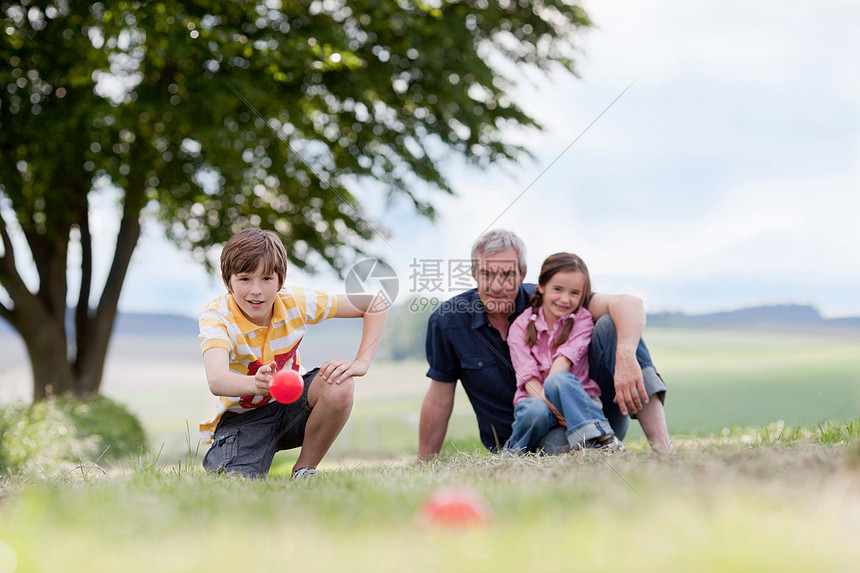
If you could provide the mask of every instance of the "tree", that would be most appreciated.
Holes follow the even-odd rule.
[[[273,229],[289,240],[292,265],[313,270],[316,260],[340,269],[382,225],[368,221],[354,192],[362,180],[380,180],[388,199],[409,199],[419,213],[432,218],[434,208],[418,191],[422,186],[452,192],[439,167],[452,153],[480,166],[521,157],[526,150],[503,140],[506,127],[539,128],[507,95],[513,83],[500,70],[513,62],[547,71],[557,65],[573,74],[577,32],[590,24],[582,9],[566,0],[406,0],[126,1],[94,3],[26,0],[0,3],[0,240],[1,315],[20,333],[26,345],[35,381],[34,399],[69,392],[84,398],[98,392],[121,289],[145,218],[163,223],[167,237],[205,263],[209,249],[249,224]],[[101,290],[94,285],[90,200],[104,187],[119,190],[121,218],[109,274]],[[68,284],[71,252],[80,260],[80,285]],[[29,284],[21,269],[32,264],[39,284]],[[67,328],[65,316],[73,308],[73,325]]]

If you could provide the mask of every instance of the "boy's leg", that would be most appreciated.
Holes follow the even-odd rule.
[[[238,474],[246,477],[265,478],[268,472],[277,449],[282,405],[277,403],[270,403],[259,408],[243,413],[226,412],[220,420],[215,432],[212,445],[204,457],[203,466],[208,472]]]
[[[511,436],[503,447],[503,451],[508,451],[520,454],[529,451],[537,442],[540,437],[545,435],[558,422],[543,401],[536,398],[526,398],[517,403],[515,407]]]
[[[629,417],[622,415],[618,406],[613,400],[615,396],[614,376],[617,335],[611,318],[607,315],[598,320],[595,326],[590,351],[590,376],[601,388],[604,413],[619,439],[623,439],[629,426]],[[650,400],[636,416],[647,438],[653,447],[659,451],[670,451],[671,447],[663,407],[666,390],[665,384],[657,373],[646,345],[640,338],[636,354],[638,363],[642,369],[645,388]]]
[[[602,411],[586,392],[577,378],[569,372],[563,371],[549,375],[545,381],[544,390],[547,398],[561,410],[567,425],[566,435],[571,448],[575,448],[582,443],[614,433]]]
[[[315,468],[323,458],[344,426],[348,419],[353,404],[354,388],[354,380],[350,378],[339,384],[331,384],[316,375],[317,371],[312,371],[313,377],[309,384],[305,381],[308,388],[308,401],[312,409],[306,423],[300,453],[293,470],[303,467]]]

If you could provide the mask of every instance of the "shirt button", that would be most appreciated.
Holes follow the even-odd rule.
[[[478,362],[478,366],[480,367],[483,367],[483,362]]]

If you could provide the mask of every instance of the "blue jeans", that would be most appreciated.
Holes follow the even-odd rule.
[[[616,329],[609,315],[604,315],[597,322],[593,333],[589,356],[590,376],[600,387],[604,413],[618,438],[623,440],[629,427],[630,417],[622,414],[618,406],[613,400],[615,396],[614,376],[617,339]],[[656,395],[662,400],[665,393],[666,387],[654,368],[651,356],[643,340],[640,338],[636,353],[637,361],[642,369],[646,392],[649,397]]]
[[[266,478],[277,451],[300,447],[303,443],[307,421],[312,410],[307,398],[310,384],[320,369],[315,368],[303,375],[304,385],[302,396],[293,403],[284,404],[273,401],[261,407],[243,413],[225,412],[216,427],[212,445],[204,456],[203,467],[207,472],[237,474],[247,477]]]
[[[548,401],[560,411],[566,422],[566,438],[571,448],[585,442],[613,432],[601,409],[584,390],[579,380],[571,373],[563,371],[554,373],[547,377],[544,383],[544,393]],[[527,398],[516,404],[511,436],[504,446],[504,450],[519,453],[531,450],[542,436],[558,423],[546,403],[537,398]]]
[[[623,440],[629,428],[630,417],[621,414],[619,407],[613,401],[615,394],[614,377],[617,336],[613,320],[606,314],[597,321],[592,337],[589,356],[590,376],[600,387],[603,412],[617,437]],[[643,340],[640,339],[637,349],[636,356],[643,373],[644,385],[649,398],[655,396],[662,401],[665,397],[666,387],[654,368],[650,354]],[[550,428],[546,434],[541,436],[536,445],[537,449],[550,453],[560,453],[568,444],[562,427],[557,426]]]

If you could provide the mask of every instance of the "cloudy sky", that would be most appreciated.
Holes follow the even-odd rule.
[[[459,196],[435,200],[441,215],[435,225],[414,216],[405,204],[386,211],[371,206],[371,213],[392,232],[391,238],[371,244],[371,251],[393,265],[400,279],[400,292],[446,298],[458,291],[454,274],[442,273],[443,291],[424,289],[410,276],[429,273],[427,261],[463,260],[476,236],[489,227],[506,227],[522,235],[528,247],[529,279],[535,281],[542,259],[557,250],[575,251],[587,261],[597,292],[630,292],[643,298],[649,311],[709,312],[762,304],[799,303],[816,305],[826,316],[860,315],[860,100],[860,3],[846,1],[634,0],[594,0],[585,4],[596,26],[583,37],[579,79],[530,73],[522,81],[517,100],[545,126],[544,132],[510,135],[529,145],[535,160],[482,172],[453,164],[446,170]],[[150,225],[133,261],[120,307],[123,311],[180,313],[192,316],[223,287],[159,236],[157,225]],[[332,273],[311,277],[295,272],[288,281],[343,292],[344,284]]]

